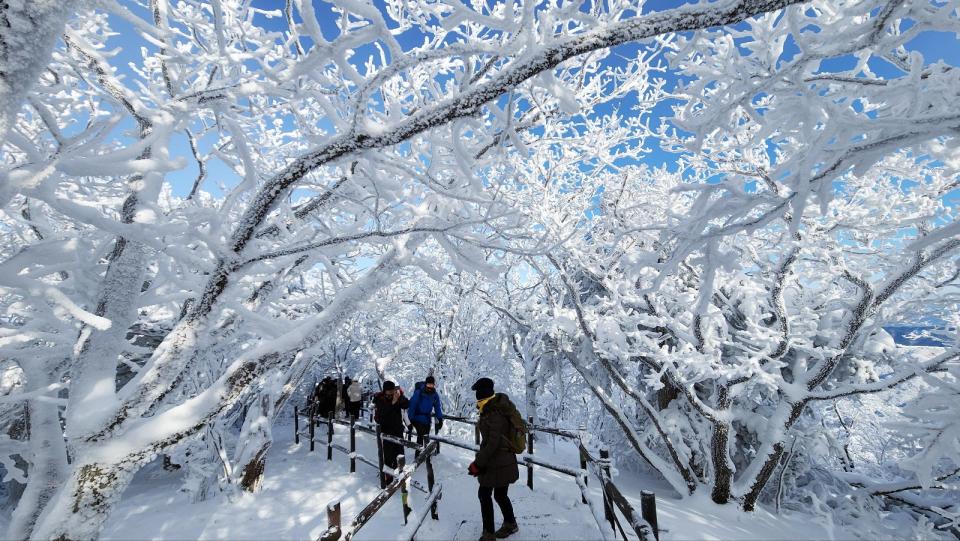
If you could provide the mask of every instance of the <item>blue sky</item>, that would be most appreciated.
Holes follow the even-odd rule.
[[[914,39],[907,48],[922,52],[928,62],[941,61],[960,67],[960,44],[954,35],[941,32],[926,32]],[[153,47],[139,39],[129,23],[114,17],[111,22],[118,34],[109,45],[120,49],[113,62],[125,77],[136,77],[127,66],[130,62],[140,62],[140,47]],[[185,136],[174,137],[171,153],[189,158],[187,168],[167,175],[176,196],[186,195],[197,173]],[[228,188],[238,182],[238,176],[221,161],[215,158],[208,161],[208,178],[203,189],[217,197],[222,195],[221,185]],[[285,0],[253,0],[252,5],[260,10],[280,12],[281,16],[269,17],[260,13],[254,17],[254,24],[273,31],[286,32],[287,23],[282,14]],[[321,0],[314,0],[314,5],[324,37],[330,39],[338,36],[337,15],[331,3]],[[616,103],[609,103],[598,109],[596,114],[607,114],[617,109],[621,115],[630,114],[637,104],[636,96],[631,96]],[[673,167],[676,161],[674,156],[648,144],[651,151],[645,160],[651,165]],[[618,48],[608,62],[613,65],[636,55],[643,45],[629,44]],[[851,56],[832,59],[824,63],[823,71],[837,71],[849,69],[855,65],[856,59]],[[882,60],[874,59],[870,64],[871,69],[881,77],[899,77],[900,72]],[[684,3],[676,0],[654,0],[644,3],[645,11],[656,11],[672,8]],[[404,48],[412,47],[422,42],[423,34],[416,30],[409,30],[398,38]],[[669,117],[671,102],[659,104],[651,113],[654,122]],[[358,66],[376,50],[371,47],[369,51],[361,49],[351,60]],[[678,80],[676,74],[668,71],[663,76],[668,89],[674,87]],[[201,151],[207,152],[214,138],[210,136],[201,142]],[[129,2],[131,10],[149,20],[148,13]],[[786,60],[798,51],[795,46],[788,43],[785,53]],[[374,0],[375,4],[385,13],[384,0]],[[132,122],[120,127],[127,132],[133,130]],[[304,40],[305,47],[309,47],[309,40]]]

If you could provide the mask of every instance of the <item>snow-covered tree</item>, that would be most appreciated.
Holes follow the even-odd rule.
[[[816,405],[882,390],[922,377],[949,396],[957,350],[923,360],[874,346],[880,327],[921,314],[936,318],[955,309],[957,222],[944,198],[955,191],[956,69],[907,49],[912,35],[957,28],[954,4],[862,1],[738,0],[654,10],[631,2],[451,3],[288,0],[279,10],[262,10],[244,1],[6,2],[0,4],[0,206],[0,296],[5,392],[0,419],[30,426],[2,443],[3,464],[25,484],[7,538],[94,538],[138,469],[163,453],[191,469],[191,489],[200,497],[214,485],[255,489],[264,471],[272,424],[324,351],[356,352],[356,361],[417,378],[424,367],[398,361],[400,351],[454,381],[474,357],[515,359],[527,390],[549,385],[541,375],[577,371],[636,451],[682,493],[708,484],[719,503],[736,496],[751,510],[769,483],[795,434],[816,422]],[[910,469],[924,482],[947,473],[950,445],[944,442]],[[906,409],[921,439],[931,439],[942,400]],[[677,172],[637,165],[657,143],[677,157]],[[646,420],[640,423],[613,404],[610,390],[627,397]],[[672,122],[655,126],[650,114],[677,103]],[[858,61],[850,70],[827,69],[824,63],[851,56]],[[376,342],[377,325],[407,329]],[[472,336],[485,324],[498,327],[487,337]],[[877,58],[896,73],[875,75]],[[681,81],[668,89],[665,69]]]

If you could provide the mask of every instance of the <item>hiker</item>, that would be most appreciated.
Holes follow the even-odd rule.
[[[338,414],[342,413],[345,416],[349,416],[348,409],[349,400],[347,390],[352,381],[350,377],[346,376],[343,378],[337,380],[338,386],[338,392],[337,396],[338,400],[337,409]]]
[[[336,384],[331,377],[326,377],[322,382],[318,391],[318,399],[319,415],[324,418],[332,418],[336,407],[337,392],[336,391]]]
[[[478,477],[479,485],[478,497],[480,501],[483,529],[480,541],[493,541],[498,538],[506,538],[519,530],[508,493],[509,485],[519,480],[519,470],[512,442],[515,438],[517,430],[514,424],[519,419],[517,426],[525,426],[514,405],[506,394],[494,392],[494,383],[490,378],[482,377],[471,387],[475,392],[479,414],[477,426],[482,439],[474,461],[468,466],[468,474]],[[494,518],[493,499],[497,502],[503,517],[503,526],[494,532]]]
[[[348,386],[346,387],[347,405],[347,415],[354,420],[359,419],[362,405],[362,389],[359,381],[350,381]]]
[[[382,434],[392,436],[402,441],[404,429],[403,411],[409,406],[409,400],[403,396],[403,391],[391,381],[385,381],[381,392],[374,397],[375,421],[380,427]],[[397,469],[397,457],[405,453],[403,445],[384,439],[382,445],[383,459],[384,465],[392,469]],[[384,479],[387,484],[393,481],[392,475],[384,474]]]
[[[324,383],[326,379],[325,379],[315,384],[313,395],[312,405],[316,414],[321,416],[321,403],[325,400],[324,393]]]
[[[436,389],[434,376],[427,376],[425,381],[417,383],[413,394],[409,401],[408,416],[417,434],[417,446],[423,446],[427,441],[431,426],[431,415],[437,419],[436,425],[438,433],[443,423],[443,419],[440,396]]]

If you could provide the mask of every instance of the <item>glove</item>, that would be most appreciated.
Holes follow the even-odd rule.
[[[472,476],[477,476],[481,473],[475,462],[471,462],[471,463],[468,467],[468,474]]]
[[[436,426],[436,431],[438,431],[442,428],[443,424],[443,419],[437,419],[436,421],[435,428]]]

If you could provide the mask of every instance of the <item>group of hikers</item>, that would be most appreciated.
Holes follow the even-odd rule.
[[[359,381],[354,381],[349,377],[345,377],[341,383],[331,377],[326,377],[316,385],[313,398],[316,406],[318,415],[325,418],[333,417],[339,409],[345,410],[347,416],[356,419],[360,417],[363,401],[363,390]]]
[[[415,431],[417,435],[417,444],[422,446],[426,442],[431,426],[431,417],[436,418],[436,432],[442,428],[443,415],[441,402],[434,376],[427,376],[425,380],[416,384],[413,395],[408,399],[401,388],[391,381],[385,381],[382,387],[382,391],[374,396],[374,420],[380,427],[382,433],[402,440],[405,427],[409,433]],[[385,439],[383,445],[384,464],[391,468],[397,468],[397,457],[405,451],[402,445]]]
[[[474,460],[468,467],[468,474],[477,478],[479,485],[478,495],[480,502],[483,530],[480,541],[491,541],[508,537],[519,530],[508,492],[509,486],[520,478],[516,455],[523,452],[526,426],[516,408],[506,394],[495,392],[494,383],[491,379],[484,377],[476,381],[471,388],[475,393],[479,415],[477,424],[481,437],[481,443]],[[401,440],[405,429],[404,412],[409,420],[408,430],[416,430],[418,445],[423,445],[428,439],[432,417],[436,419],[435,427],[438,432],[444,423],[440,396],[433,376],[427,376],[423,382],[417,383],[411,398],[404,396],[403,390],[392,381],[385,381],[380,392],[374,396],[374,419],[379,425],[382,433]],[[397,458],[405,452],[401,444],[383,439],[384,464],[394,470],[397,466]],[[498,504],[503,518],[503,525],[495,530],[493,501]]]
[[[515,454],[523,453],[526,434],[526,427],[521,416],[506,394],[495,392],[494,381],[484,376],[472,385],[479,414],[477,425],[481,438],[480,447],[466,473],[477,478],[483,530],[479,541],[491,541],[508,537],[519,530],[508,491],[509,485],[519,480],[519,469]],[[394,381],[384,381],[380,391],[373,396],[374,420],[379,426],[381,432],[395,440],[402,440],[405,432],[416,432],[418,445],[422,446],[428,442],[432,419],[436,419],[434,426],[437,433],[442,428],[444,419],[440,395],[434,376],[427,376],[424,380],[415,384],[413,394],[408,398]],[[322,417],[331,418],[341,409],[351,419],[359,419],[366,394],[360,382],[347,377],[341,381],[327,376],[316,385],[313,397],[317,413]],[[384,438],[382,444],[384,465],[392,470],[397,468],[399,456],[404,454],[404,446],[399,442]],[[494,501],[498,505],[503,517],[503,525],[495,530],[494,516]],[[392,482],[393,476],[384,473],[386,483]]]

